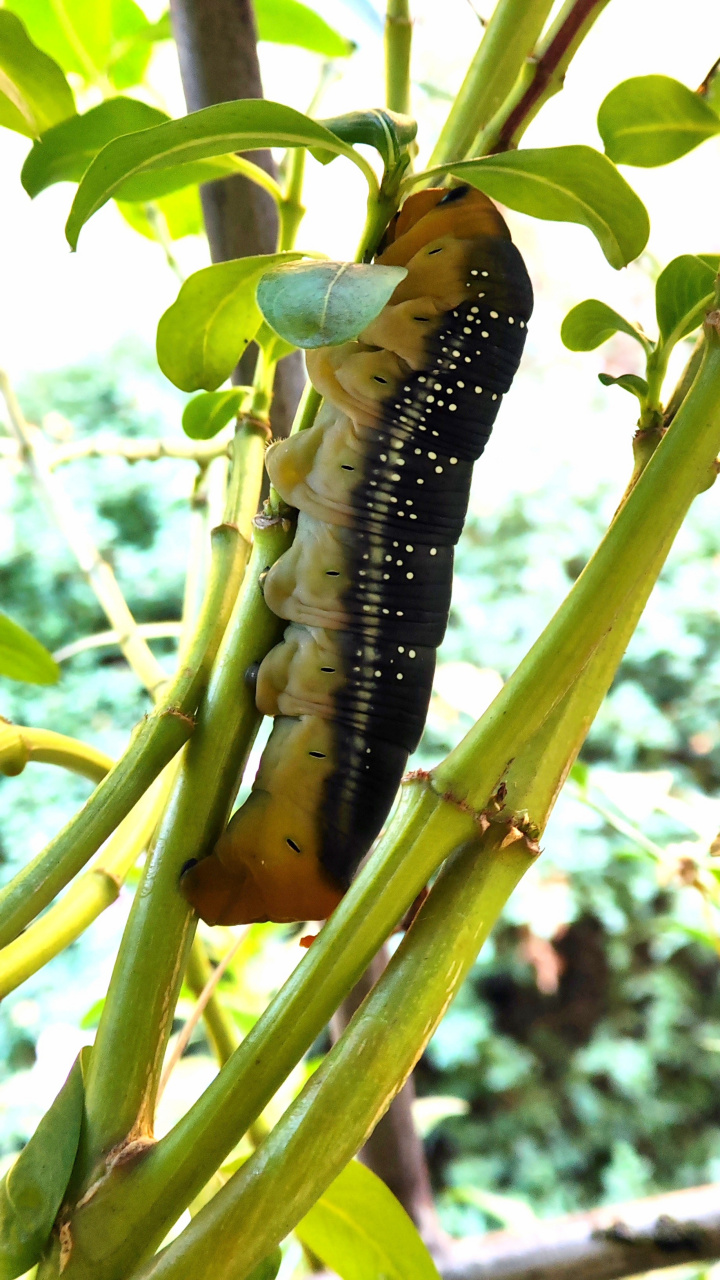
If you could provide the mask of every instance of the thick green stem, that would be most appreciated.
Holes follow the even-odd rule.
[[[385,47],[386,104],[390,110],[406,115],[410,114],[410,71],[412,36],[412,23],[409,0],[388,0],[386,12],[384,36]]]
[[[163,699],[137,727],[128,748],[79,811],[63,829],[0,893],[0,947],[9,943],[31,921],[80,870],[105,841],[193,732],[195,711],[210,670],[246,562],[248,547],[235,527],[224,525],[214,531],[211,571],[203,608],[191,649]]]
[[[143,849],[147,846],[157,822],[165,790],[159,778],[121,823],[96,862],[70,887],[64,897],[0,952],[0,999],[16,988],[79,937],[84,931],[117,897],[124,881]]]
[[[535,858],[521,834],[505,824],[491,827],[484,839],[463,850],[444,868],[430,896],[383,975],[323,1064],[253,1157],[205,1207],[175,1242],[133,1277],[156,1280],[242,1280],[305,1213],[363,1143],[380,1115],[404,1082],[467,973],[512,889]]]
[[[578,49],[609,0],[567,0],[549,29],[540,41],[531,60],[525,66],[514,88],[490,122],[479,131],[469,153],[474,156],[481,156],[506,150],[516,147],[528,126],[549,99],[562,89],[566,72]]]
[[[445,123],[429,161],[430,167],[462,159],[469,155],[474,138],[488,124],[512,90],[535,46],[552,6],[552,0],[498,0],[479,47]]]
[[[659,552],[666,555],[694,497],[707,485],[708,473],[720,448],[720,344],[716,331],[709,329],[708,346],[701,370],[673,423],[615,518],[603,540],[557,613],[487,712],[433,774],[433,783],[440,793],[450,791],[459,802],[481,809],[521,744],[534,734],[582,671],[640,583],[652,573]],[[504,765],[497,771],[498,755],[504,755]]]
[[[83,1184],[97,1176],[97,1165],[116,1145],[148,1140],[152,1133],[154,1102],[178,992],[194,930],[194,915],[179,890],[180,871],[190,858],[201,858],[219,837],[227,818],[260,717],[244,673],[263,654],[282,624],[265,606],[258,582],[260,573],[288,545],[288,532],[279,521],[259,532],[245,581],[222,642],[194,734],[154,844],[123,937],[97,1035],[85,1086],[86,1116],[74,1182]]]
[[[113,763],[112,759],[90,745],[76,739],[49,730],[5,724],[0,730],[0,773],[10,776],[16,776],[22,772],[28,762],[45,763],[58,766],[98,783],[106,776]]]

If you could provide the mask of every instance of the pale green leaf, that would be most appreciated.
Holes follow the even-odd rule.
[[[0,9],[0,125],[30,137],[37,137],[47,129],[75,113],[75,105],[73,95],[61,68],[54,60],[34,44],[21,20],[7,9]]]
[[[46,685],[56,683],[60,674],[59,667],[45,647],[28,632],[4,614],[0,613],[0,675],[22,682]]]
[[[617,269],[626,265],[641,253],[649,235],[649,220],[644,205],[607,157],[589,147],[578,146],[512,151],[451,166],[455,175],[511,208],[541,219],[583,224],[593,232],[610,264]]]
[[[346,57],[352,53],[355,47],[354,43],[340,35],[318,14],[298,0],[255,0],[254,5],[259,39],[270,42],[293,45],[321,54],[326,58]]]
[[[175,385],[186,391],[214,390],[229,376],[246,347],[254,338],[263,320],[255,297],[258,281],[266,270],[280,261],[296,261],[302,253],[253,256],[216,264],[192,274],[181,288],[177,299],[160,319],[157,334],[157,356],[161,369]]]
[[[290,343],[306,349],[340,344],[358,336],[386,305],[400,281],[408,274],[406,268],[364,264],[328,262],[324,261],[279,268],[267,273],[260,282],[257,293],[258,303],[265,318],[275,331]]]
[[[601,301],[594,299],[588,299],[576,305],[566,316],[561,327],[561,338],[565,346],[572,351],[588,351],[596,348],[618,332],[626,333],[644,346],[643,341],[636,327],[614,310]]]
[[[188,236],[202,235],[204,228],[202,210],[199,193],[195,185],[171,193],[152,202],[134,202],[117,201],[118,207],[124,218],[139,234],[156,241],[160,239],[155,222],[151,218],[148,209],[150,203],[154,205],[158,214],[163,218],[169,235],[172,240],[178,240]]]
[[[656,311],[659,329],[664,342],[671,338],[674,343],[690,333],[702,323],[705,313],[710,307],[714,293],[717,271],[699,256],[681,255],[667,265],[656,281]]]
[[[296,1227],[296,1233],[304,1244],[344,1280],[425,1280],[440,1280],[437,1268],[411,1220],[384,1182],[358,1161],[351,1161]]]
[[[708,103],[680,82],[664,75],[648,75],[631,78],[618,85],[605,98],[599,110],[597,125],[607,154],[614,162],[641,167],[652,167],[666,164],[682,156],[704,141],[720,132],[720,118]]]
[[[189,402],[185,407],[182,417],[183,430],[192,439],[209,439],[213,437],[234,418],[246,402],[251,389],[246,387],[236,387],[227,390],[209,393],[202,393]]]
[[[55,0],[6,0],[6,7],[14,12],[22,19],[35,43],[59,63],[65,72],[73,72],[91,83],[107,65],[112,45],[112,0],[63,0],[62,5]]]
[[[71,1174],[78,1145],[83,1109],[82,1055],[76,1061],[65,1083],[48,1111],[0,1185],[0,1277],[4,1280],[15,1280],[38,1261],[49,1238]]]
[[[140,130],[144,130],[170,119],[165,113],[136,99],[124,97],[116,97],[100,104],[82,115],[76,115],[44,133],[43,137],[33,145],[24,163],[21,178],[25,190],[32,198],[54,183],[65,181],[79,182],[91,162],[101,149],[114,138]]]
[[[236,152],[276,146],[313,146],[347,154],[349,149],[320,124],[289,107],[265,100],[253,99],[222,103],[143,131],[113,140],[95,158],[84,177],[75,198],[66,229],[69,242],[74,249],[82,226],[107,200],[120,193],[123,198],[150,198],[145,191],[131,193],[131,182],[149,175]]]
[[[643,405],[648,395],[648,384],[646,380],[638,375],[630,374],[625,374],[615,377],[605,373],[600,373],[598,376],[600,382],[605,386],[616,385],[636,396]]]

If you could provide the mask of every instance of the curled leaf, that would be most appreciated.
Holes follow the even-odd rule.
[[[656,284],[656,311],[659,329],[664,342],[676,342],[690,333],[702,323],[706,311],[710,308],[715,290],[717,268],[707,260],[697,256],[688,254],[677,257],[668,264],[658,278]]]
[[[279,268],[265,274],[259,284],[257,294],[258,304],[266,320],[279,335],[297,347],[311,349],[328,345],[338,345],[357,337],[384,307],[407,272],[406,268],[322,261]]]

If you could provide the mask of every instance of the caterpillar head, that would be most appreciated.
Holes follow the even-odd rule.
[[[447,237],[463,240],[471,240],[479,236],[489,236],[510,239],[510,233],[504,220],[491,200],[473,187],[462,185],[450,189],[434,188],[426,189],[408,197],[399,213],[388,228],[382,250],[376,261],[383,265],[406,265],[415,254],[432,241]]]

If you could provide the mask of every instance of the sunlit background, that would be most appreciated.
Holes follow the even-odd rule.
[[[717,492],[698,498],[584,754],[544,839],[545,855],[517,892],[497,933],[418,1068],[418,1109],[445,1226],[458,1234],[720,1178],[720,944],[712,893],[682,882],[683,858],[704,860],[720,826],[720,638]],[[570,354],[560,343],[559,325],[571,305],[597,296],[654,334],[653,283],[660,269],[679,253],[720,252],[720,141],[713,139],[668,168],[623,170],[650,212],[653,232],[640,261],[615,273],[587,229],[506,215],[532,275],[537,300],[523,367],[475,478],[469,523],[460,550],[453,611],[420,760],[439,759],[479,715],[558,605],[596,543],[629,477],[636,401],[618,388],[600,386],[597,373],[639,372],[640,347],[621,336],[589,355]],[[27,415],[59,432],[179,436],[183,398],[157,372],[153,352],[157,319],[177,294],[178,283],[158,245],[136,234],[111,203],[89,222],[73,255],[63,236],[74,187],[62,183],[30,202],[18,180],[28,141],[5,130],[0,132],[1,363],[18,387]],[[0,1142],[7,1157],[24,1142],[57,1090],[81,1043],[90,1043],[133,885],[82,938],[0,1008]],[[662,72],[696,88],[720,52],[720,9],[714,0],[611,0],[571,67],[565,87],[529,128],[524,146],[601,145],[594,121],[610,88],[631,75]],[[103,461],[65,467],[62,479],[113,565],[140,621],[178,619],[192,471],[189,463]],[[2,464],[0,527],[2,607],[53,649],[105,628],[103,617],[23,476]],[[66,660],[60,685],[44,692],[0,682],[0,712],[13,720],[60,729],[118,753],[146,700],[115,652],[102,650]],[[489,0],[416,0],[413,105],[419,122],[420,164],[427,157],[492,6]],[[35,765],[19,778],[3,781],[0,844],[6,878],[44,843],[87,793],[86,784]],[[317,111],[326,117],[382,102],[382,16],[371,0],[313,0],[313,7],[358,46],[350,60],[336,64]],[[362,177],[341,159],[324,168],[309,159],[299,247],[352,258],[363,221]],[[301,955],[294,932],[262,925],[253,929],[222,988],[244,1031]],[[305,110],[320,81],[321,59],[300,49],[263,44],[260,53],[266,95]],[[216,1070],[200,1031],[169,1080],[160,1125],[169,1125]],[[144,98],[176,115],[185,110],[173,45],[156,46]],[[209,262],[205,240],[190,236],[175,248],[185,274]],[[310,1069],[306,1063],[274,1106],[276,1113]],[[211,943],[220,955],[231,939],[217,930]],[[157,652],[170,667],[174,648],[166,642]],[[690,349],[682,343],[672,373]]]

